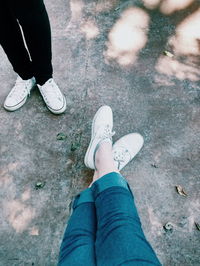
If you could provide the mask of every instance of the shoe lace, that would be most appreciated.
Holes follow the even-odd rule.
[[[10,96],[17,98],[19,98],[25,94],[28,94],[30,97],[30,90],[27,85],[27,81],[25,81],[21,79],[18,77],[12,90],[10,94]]]
[[[112,140],[112,138],[115,134],[115,131],[112,131],[110,127],[110,125],[105,125],[103,130],[101,134],[100,133],[99,137],[102,141],[106,139],[108,139]]]
[[[56,97],[60,97],[59,89],[56,84],[52,81],[51,82],[50,81],[46,87],[45,85],[44,91],[45,93],[43,95],[44,99],[48,102],[50,102],[47,100],[51,100],[49,98],[55,99],[55,97],[58,98]]]
[[[127,149],[123,147],[118,147],[118,149],[113,152],[113,157],[114,161],[116,161],[118,165],[118,169],[119,169],[121,164],[125,163],[126,161],[130,159],[130,154],[128,150],[129,149]]]

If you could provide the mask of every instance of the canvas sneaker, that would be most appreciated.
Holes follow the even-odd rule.
[[[25,104],[25,103],[27,99],[29,95],[30,97],[30,92],[36,84],[35,78],[33,76],[32,78],[27,80],[23,80],[19,75],[14,86],[6,98],[5,102],[4,103],[4,108],[9,111],[14,111],[18,109]]]
[[[108,106],[102,106],[96,113],[93,119],[92,125],[91,140],[84,159],[84,162],[86,166],[92,169],[95,169],[95,154],[101,142],[107,141],[112,143],[112,136],[116,133],[112,132],[113,126],[113,118],[112,109]]]
[[[58,86],[53,79],[54,78],[50,78],[44,85],[37,85],[42,96],[46,104],[48,109],[53,113],[55,114],[59,114],[63,113],[66,109],[66,101],[65,97],[61,91],[60,90]]]
[[[113,156],[116,168],[120,171],[121,170],[133,159],[140,150],[142,147],[144,142],[143,138],[140,134],[136,133],[131,133],[129,134],[124,136],[114,143],[113,148]]]

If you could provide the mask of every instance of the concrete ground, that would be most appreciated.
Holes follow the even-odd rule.
[[[92,171],[86,169],[83,163],[84,156],[90,137],[91,121],[97,109],[104,104],[110,105],[114,113],[115,140],[130,132],[139,132],[144,136],[145,144],[138,156],[123,170],[123,174],[128,180],[133,190],[145,233],[163,265],[170,266],[176,265],[195,266],[200,265],[199,241],[200,235],[195,223],[200,223],[200,143],[200,91],[199,87],[200,71],[200,2],[191,0],[176,1],[146,0],[141,1],[99,0],[46,0],[46,6],[50,17],[52,29],[54,77],[66,95],[67,101],[67,112],[59,116],[52,115],[45,106],[39,93],[35,90],[22,109],[12,113],[3,110],[4,99],[15,82],[16,76],[2,49],[0,51],[0,100],[1,104],[0,115],[1,127],[0,132],[1,144],[0,211],[0,266],[55,266],[58,258],[59,247],[69,213],[68,206],[72,197],[88,185],[92,177]],[[185,197],[178,194],[175,185],[181,185],[187,193]],[[173,227],[173,231],[166,231],[162,228],[169,221]],[[64,133],[67,139],[57,140],[57,133]],[[40,181],[42,188],[34,187]]]

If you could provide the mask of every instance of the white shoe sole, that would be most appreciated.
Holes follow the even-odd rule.
[[[8,111],[12,111],[10,112],[17,110],[24,105],[27,100],[27,97],[25,97],[21,102],[16,105],[12,106],[8,106],[5,104],[4,103],[4,108]]]
[[[113,155],[116,150],[117,152],[117,149],[121,148],[121,147],[127,150],[129,150],[128,151],[130,155],[130,160],[126,162],[123,166],[124,167],[120,167],[118,166],[116,160],[115,162],[116,166],[120,172],[136,155],[137,155],[143,146],[144,142],[144,140],[142,136],[138,133],[131,133],[124,136],[114,143],[113,148]],[[134,144],[135,142],[135,146]]]
[[[21,102],[13,106],[7,106],[4,102],[4,108],[8,111],[12,111],[10,112],[15,111],[22,107],[26,102],[28,98],[28,96],[26,96]],[[36,86],[35,84],[31,89],[31,92]]]
[[[95,160],[94,156],[95,148],[97,147],[93,148],[92,149],[92,145],[94,140],[94,129],[96,121],[97,118],[102,110],[102,109],[107,108],[109,108],[111,111],[112,113],[112,109],[108,106],[103,106],[99,108],[94,117],[92,122],[91,139],[87,150],[85,155],[84,162],[85,166],[92,169],[95,169],[94,162],[94,158]]]
[[[47,105],[46,105],[49,110],[54,114],[59,114],[63,113],[66,109],[67,105],[66,103],[66,99],[64,95],[63,96],[63,107],[62,108],[57,110],[53,109]]]

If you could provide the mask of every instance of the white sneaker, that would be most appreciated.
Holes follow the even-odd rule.
[[[113,155],[114,161],[116,166],[119,171],[123,169],[136,155],[140,150],[142,147],[144,142],[143,138],[140,134],[136,133],[131,133],[129,134],[124,136],[117,141],[113,146]]]
[[[30,97],[30,92],[32,89],[36,84],[35,78],[34,77],[30,79],[26,80],[23,80],[19,75],[14,86],[6,98],[5,102],[4,103],[4,108],[9,111],[14,111],[18,109],[25,104],[25,103],[27,99],[29,95]]]
[[[53,79],[51,78],[43,85],[37,85],[42,96],[46,104],[48,109],[53,113],[55,114],[59,114],[63,113],[66,109],[66,101],[65,97],[62,93],[57,85]]]
[[[92,169],[95,169],[95,161],[94,163],[96,150],[98,149],[100,142],[105,141],[110,141],[112,144],[112,136],[116,133],[112,132],[113,124],[113,118],[112,109],[108,106],[102,106],[96,113],[93,119],[92,126],[91,140],[84,159],[84,162],[86,166]]]

